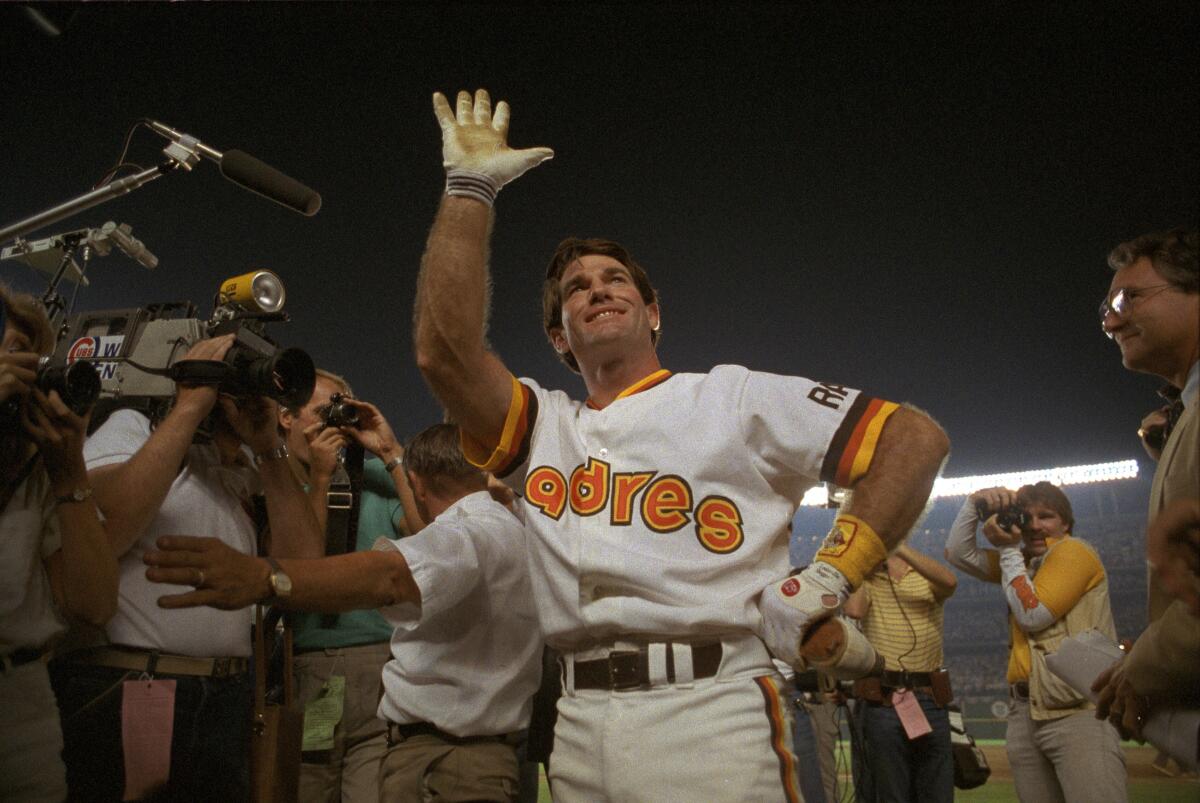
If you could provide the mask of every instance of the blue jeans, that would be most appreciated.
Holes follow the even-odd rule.
[[[169,784],[150,799],[157,801],[217,800],[228,803],[249,800],[249,737],[253,706],[253,689],[250,674],[224,678],[164,675],[159,673],[154,678],[176,680],[176,686]],[[52,667],[52,676],[61,711],[69,800],[94,802],[121,801],[124,785],[124,763],[121,728],[122,681],[137,679],[137,673],[106,667],[61,663]]]
[[[916,696],[933,732],[913,740],[909,739],[894,709],[888,706],[868,703],[859,705],[856,714],[856,727],[865,756],[855,750],[855,775],[860,778],[860,799],[882,803],[897,803],[909,801],[929,801],[933,803],[954,803],[953,760],[948,713],[934,703],[931,696],[924,692],[917,692]]]

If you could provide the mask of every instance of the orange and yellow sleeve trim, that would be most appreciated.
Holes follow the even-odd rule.
[[[515,377],[511,377],[512,391],[509,408],[498,443],[494,445],[480,443],[462,431],[460,440],[464,456],[473,465],[502,477],[524,462],[529,452],[529,443],[537,413],[537,399],[527,386],[519,382]]]
[[[834,435],[827,450],[821,469],[821,479],[840,487],[850,487],[868,471],[885,421],[899,408],[897,404],[859,394]]]
[[[645,391],[662,383],[672,375],[670,371],[666,369],[660,369],[651,374],[634,383],[617,395],[616,399],[621,399]],[[589,398],[585,403],[589,408],[598,410],[602,409]]]

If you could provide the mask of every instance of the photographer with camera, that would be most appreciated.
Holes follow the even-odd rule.
[[[120,593],[118,611],[108,625],[104,645],[75,651],[61,658],[52,670],[63,713],[65,756],[72,799],[97,801],[133,799],[152,793],[171,800],[245,800],[249,794],[249,740],[252,709],[250,617],[244,612],[162,610],[157,603],[161,591],[146,580],[141,556],[161,534],[212,535],[240,553],[255,555],[264,506],[271,555],[319,556],[320,535],[311,509],[288,464],[286,448],[280,443],[273,400],[257,396],[229,397],[214,384],[180,384],[170,410],[156,423],[135,409],[117,409],[89,439],[84,450],[98,507],[121,538],[115,545],[120,561]],[[234,345],[234,334],[196,341],[181,360],[213,363],[224,360]],[[200,570],[187,580],[190,587],[205,588],[206,576]],[[255,504],[261,492],[266,504]]]
[[[340,551],[370,551],[378,537],[393,539],[414,533],[423,526],[403,472],[403,450],[384,416],[375,405],[356,400],[345,378],[318,368],[313,394],[307,403],[295,410],[280,406],[278,418],[297,476],[306,487],[312,509],[329,542],[337,544]],[[384,665],[391,659],[390,640],[394,629],[377,610],[355,610],[337,614],[293,613],[297,698],[303,705],[333,695],[342,697],[341,716],[328,742],[305,742],[300,777],[300,800],[353,803],[379,800],[379,764],[387,748],[386,723],[377,716]],[[335,476],[357,473],[354,466],[343,466],[347,447],[356,444],[372,455],[361,463],[361,483],[351,482],[331,491]],[[346,493],[357,493],[357,517],[352,548],[347,549],[347,530],[354,516],[346,516]]]
[[[56,340],[41,304],[32,296],[15,293],[0,284],[0,406],[7,410],[0,418],[0,712],[0,800],[59,801],[66,795],[66,772],[60,756],[62,741],[58,709],[51,687],[44,658],[52,643],[64,632],[69,619],[103,627],[117,607],[117,564],[91,494],[82,453],[87,418],[67,408],[57,390],[42,391],[37,380],[38,357],[51,353]]]
[[[1127,801],[1125,761],[1115,729],[1091,715],[1094,706],[1048,669],[1045,656],[1054,653],[1065,639],[1093,628],[1116,641],[1105,570],[1094,548],[1072,534],[1074,520],[1070,502],[1059,488],[1045,481],[1021,487],[1016,493],[1004,488],[985,488],[970,495],[951,529],[945,555],[953,566],[983,581],[1001,584],[1009,608],[1010,646],[1007,677],[1011,692],[1006,736],[1007,753],[1019,799],[1030,803],[1053,800]],[[985,536],[995,549],[979,549],[975,532],[982,519]]]

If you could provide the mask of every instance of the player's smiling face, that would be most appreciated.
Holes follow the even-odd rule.
[[[554,333],[554,343],[560,349],[569,349],[579,360],[582,352],[584,362],[595,348],[608,348],[614,345],[626,348],[644,347],[652,350],[650,331],[659,324],[658,304],[645,304],[628,268],[612,257],[596,254],[589,254],[581,257],[566,268],[559,283],[563,326]]]

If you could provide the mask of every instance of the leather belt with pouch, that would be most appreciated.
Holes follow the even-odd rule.
[[[574,662],[574,688],[578,690],[603,690],[618,691],[647,689],[651,687],[650,681],[648,648],[644,645],[635,650],[614,650],[605,658]],[[718,641],[691,645],[693,678],[698,680],[715,676],[720,666],[722,654],[722,644]],[[668,683],[676,683],[673,647],[669,642],[666,646],[666,671]]]
[[[898,689],[907,689],[929,693],[937,707],[945,707],[953,698],[948,669],[940,669],[930,672],[909,672],[885,670],[882,675],[862,678],[853,683],[853,697],[872,703],[887,706],[892,706],[892,692]]]

